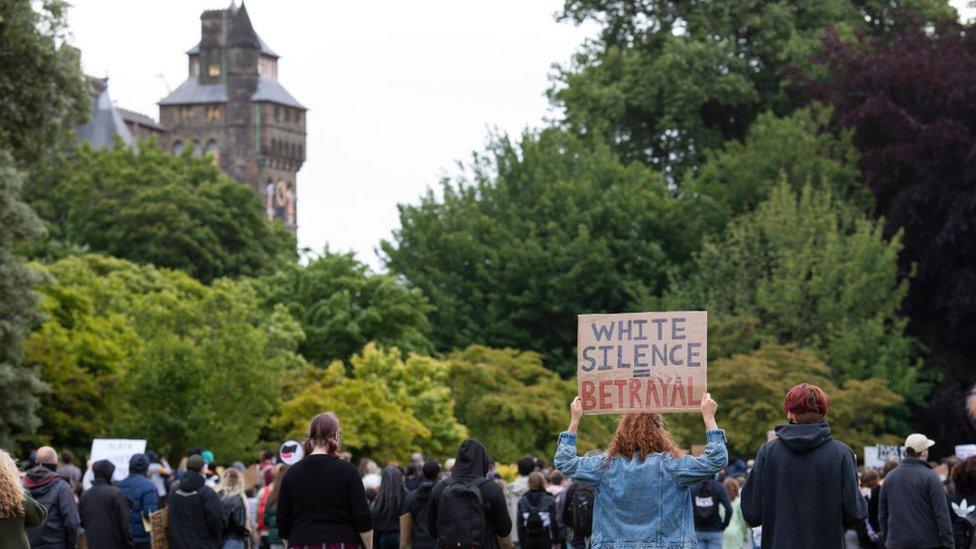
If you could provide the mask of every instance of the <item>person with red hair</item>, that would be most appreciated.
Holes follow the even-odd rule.
[[[753,467],[741,492],[741,508],[744,519],[751,527],[762,526],[761,545],[763,549],[776,548],[845,548],[845,531],[863,522],[867,515],[867,504],[859,489],[856,459],[852,450],[842,442],[833,438],[826,420],[830,403],[829,398],[823,390],[814,385],[803,383],[792,388],[785,397],[784,408],[789,424],[775,427],[776,438],[765,443],[759,450]]]

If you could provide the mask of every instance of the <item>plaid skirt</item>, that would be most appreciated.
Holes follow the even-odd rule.
[[[309,545],[289,545],[287,549],[365,549],[362,544],[356,543],[334,543],[330,542],[328,543],[316,543]]]

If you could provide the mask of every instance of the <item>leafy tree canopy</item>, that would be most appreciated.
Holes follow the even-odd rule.
[[[797,192],[808,184],[817,190],[827,190],[862,212],[870,212],[871,196],[863,187],[856,164],[857,154],[846,131],[836,135],[829,130],[831,110],[816,106],[798,110],[787,117],[777,117],[770,113],[761,114],[750,127],[744,139],[726,142],[721,150],[707,151],[699,172],[685,183],[683,206],[700,226],[702,235],[720,232],[733,217],[753,210],[768,197],[773,188],[784,179]]]
[[[41,319],[37,310],[37,296],[32,289],[43,279],[39,272],[30,268],[14,252],[14,248],[43,234],[43,225],[33,212],[19,197],[25,177],[24,173],[15,167],[13,157],[0,148],[0,259],[0,446],[10,447],[15,436],[32,433],[40,423],[37,415],[38,395],[43,388],[37,371],[23,364],[22,341]]]
[[[768,110],[783,116],[801,104],[803,100],[790,90],[794,70],[811,70],[810,55],[819,48],[821,34],[827,24],[833,24],[847,34],[857,31],[880,35],[956,17],[955,11],[946,0],[867,1],[829,0],[814,2],[803,0],[722,0],[706,2],[687,0],[567,0],[561,18],[575,21],[594,20],[602,26],[599,38],[586,44],[569,65],[556,70],[557,85],[549,92],[553,100],[565,109],[565,124],[580,134],[599,136],[612,144],[625,161],[642,161],[680,179],[686,170],[695,167],[704,151],[719,147],[726,139],[741,138],[757,115]]]
[[[295,238],[279,223],[266,220],[257,197],[253,191],[220,172],[209,159],[192,156],[188,150],[183,156],[170,156],[151,142],[133,150],[120,146],[96,150],[85,145],[63,160],[61,165],[46,176],[43,183],[31,186],[27,198],[49,226],[52,238],[136,262],[183,270],[204,283],[223,276],[259,275],[269,273],[295,259]]]
[[[919,403],[928,390],[912,360],[912,341],[904,333],[906,321],[897,314],[907,290],[907,282],[898,275],[897,259],[901,246],[900,234],[886,242],[880,223],[871,221],[834,199],[828,191],[814,192],[808,185],[797,195],[785,181],[771,191],[770,198],[754,211],[733,221],[723,235],[707,239],[696,259],[698,272],[671,297],[673,307],[707,308],[716,320],[737,316],[755,317],[759,321],[750,325],[760,334],[784,344],[797,343],[819,353],[837,380],[879,378],[887,380],[894,390],[908,399]]]
[[[544,368],[539,354],[508,349],[491,349],[476,344],[466,349],[454,352],[447,358],[450,363],[449,386],[457,404],[457,417],[469,430],[472,436],[482,441],[489,450],[492,457],[503,462],[513,462],[526,455],[549,458],[555,451],[557,433],[565,429],[569,419],[569,404],[577,392],[576,380],[562,380],[554,373]],[[579,447],[583,450],[606,447],[612,433],[612,418],[599,417],[586,421],[580,433]]]
[[[606,146],[593,146],[552,128],[536,134],[525,134],[517,144],[506,138],[497,138],[486,155],[477,157],[469,176],[442,183],[442,197],[430,192],[416,205],[400,205],[401,227],[381,245],[388,268],[422,290],[434,306],[431,338],[441,351],[474,344],[532,350],[542,354],[548,366],[567,375],[575,370],[576,315],[585,312],[636,310],[645,299],[665,288],[670,272],[689,258],[697,237],[689,232],[663,177],[640,165],[623,166]]]
[[[162,270],[100,255],[69,257],[44,267],[54,280],[43,289],[49,320],[28,340],[28,360],[42,371],[51,392],[45,394],[45,408],[43,432],[61,444],[77,444],[83,450],[93,437],[136,436],[148,438],[150,446],[171,456],[204,444],[222,459],[244,459],[257,441],[263,425],[278,406],[278,399],[290,372],[301,372],[305,363],[296,352],[302,330],[283,307],[264,307],[249,282],[222,279],[207,287],[180,271]]]
[[[854,143],[860,152],[860,166],[866,187],[873,195],[877,214],[884,217],[886,235],[903,234],[904,249],[900,261],[902,274],[914,272],[904,310],[911,320],[909,330],[929,350],[925,366],[944,375],[919,419],[926,432],[940,443],[939,452],[951,453],[953,445],[971,442],[976,435],[965,416],[963,403],[976,379],[976,217],[976,157],[972,152],[976,146],[976,35],[972,26],[947,25],[922,32],[905,33],[885,42],[868,39],[853,44],[842,41],[835,35],[827,35],[823,62],[830,67],[830,77],[823,86],[813,89],[814,97],[834,104],[838,127],[853,129]]]
[[[356,260],[353,254],[336,254],[326,250],[321,256],[313,258],[305,265],[291,264],[258,282],[258,288],[266,303],[281,303],[287,307],[294,318],[300,322],[307,337],[300,347],[303,357],[324,367],[334,360],[346,361],[371,341],[385,347],[395,347],[405,352],[430,352],[433,346],[428,339],[429,323],[426,315],[432,310],[427,300],[419,290],[407,288],[393,276],[371,273],[366,265]]]
[[[63,45],[66,31],[66,14],[68,3],[62,0],[4,0],[0,6],[0,65],[3,69],[0,73],[0,148],[10,152],[20,168],[33,168],[40,161],[70,142],[71,125],[87,118],[91,104],[80,65],[80,55],[76,49]]]
[[[719,424],[726,430],[731,454],[749,459],[767,439],[767,433],[776,425],[786,423],[783,400],[790,387],[805,382],[820,386],[829,396],[831,403],[828,419],[834,435],[860,453],[864,445],[881,443],[896,444],[902,439],[887,432],[887,411],[902,403],[902,398],[890,389],[886,380],[874,378],[836,383],[829,367],[809,350],[790,345],[768,343],[752,351],[709,363],[709,390],[719,404]],[[677,441],[687,448],[694,444],[702,444],[704,439],[701,419],[691,414],[676,414],[668,417],[670,427]]]
[[[397,349],[384,350],[371,343],[351,359],[351,371],[347,374],[342,362],[336,361],[326,370],[312,373],[309,385],[283,404],[280,414],[272,421],[273,429],[287,437],[301,440],[306,434],[309,421],[318,413],[328,410],[336,413],[342,424],[343,447],[356,455],[383,461],[396,460],[407,462],[411,453],[421,451],[437,456],[452,455],[467,435],[467,430],[456,418],[456,402],[447,383],[449,368],[448,362],[415,354],[403,361]]]

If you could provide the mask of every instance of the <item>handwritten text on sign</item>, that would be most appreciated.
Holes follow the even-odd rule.
[[[707,386],[707,313],[703,311],[682,311],[615,314],[588,314],[578,316],[578,369],[579,391],[584,413],[590,415],[649,411],[670,412],[697,410]]]

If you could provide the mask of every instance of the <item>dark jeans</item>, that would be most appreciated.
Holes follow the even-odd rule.
[[[391,531],[387,532],[382,532],[378,533],[378,539],[376,545],[377,549],[399,549],[400,539],[400,535],[399,531]]]

